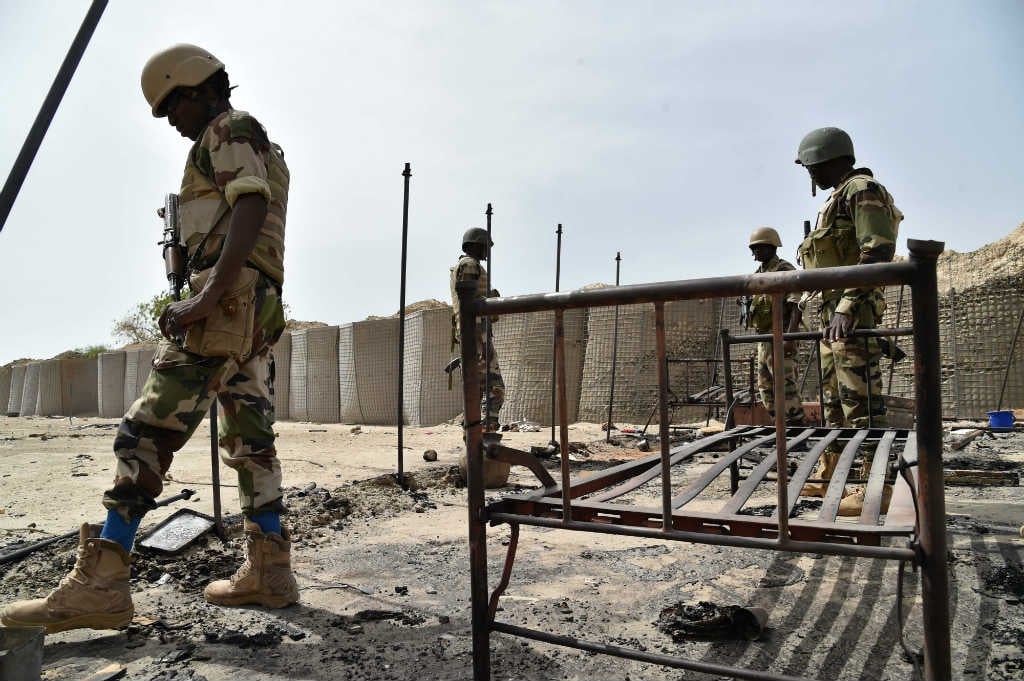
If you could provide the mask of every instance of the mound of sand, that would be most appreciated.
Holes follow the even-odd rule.
[[[1024,222],[1006,237],[971,252],[961,253],[951,250],[943,251],[938,260],[938,287],[940,292],[947,292],[952,286],[958,291],[988,286],[988,284],[1008,279],[1024,276]]]

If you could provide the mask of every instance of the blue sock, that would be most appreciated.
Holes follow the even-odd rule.
[[[116,541],[124,547],[125,551],[130,553],[137,532],[143,516],[136,517],[131,523],[127,523],[119,512],[113,509],[110,509],[100,535],[101,538]]]
[[[263,533],[275,533],[280,535],[282,531],[280,514],[273,511],[264,511],[258,513],[252,514],[248,516],[250,520],[258,524]]]

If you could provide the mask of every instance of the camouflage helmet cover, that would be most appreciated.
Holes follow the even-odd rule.
[[[778,247],[782,246],[781,238],[776,230],[770,227],[761,227],[754,230],[750,235],[749,246],[763,244]]]
[[[174,45],[155,54],[148,60],[142,71],[141,84],[144,95],[151,108],[154,117],[164,116],[159,110],[161,104],[176,87],[194,87],[200,85],[211,76],[224,68],[224,64],[209,52],[195,45],[182,43]]]
[[[486,247],[488,245],[493,246],[493,241],[489,241],[488,231],[482,228],[475,227],[469,229],[464,233],[462,242],[463,248],[468,244],[478,244]]]
[[[834,127],[825,127],[816,129],[808,133],[800,142],[795,163],[806,166],[817,164],[841,157],[847,156],[855,160],[853,143],[849,135],[841,129]]]

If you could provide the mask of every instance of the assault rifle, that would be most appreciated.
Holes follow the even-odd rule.
[[[751,315],[751,308],[753,300],[752,296],[747,295],[737,299],[737,304],[740,305],[740,324],[746,329],[750,329]]]
[[[161,246],[169,288],[172,299],[176,301],[180,300],[181,291],[185,277],[185,248],[180,243],[179,215],[178,210],[178,194],[168,193],[165,197],[165,205],[157,210],[158,216],[163,219],[163,239],[157,244]]]

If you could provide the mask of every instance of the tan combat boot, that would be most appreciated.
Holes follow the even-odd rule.
[[[840,452],[825,451],[818,463],[818,466],[812,477],[818,478],[824,481],[819,483],[806,483],[801,490],[801,496],[818,497],[825,497],[829,483],[840,457]]]
[[[66,630],[83,628],[110,629],[126,625],[131,621],[134,613],[129,584],[130,573],[128,552],[116,541],[99,538],[101,526],[82,524],[77,560],[73,570],[61,580],[60,585],[45,598],[12,603],[3,610],[0,620],[5,627],[44,627],[49,634]]]
[[[273,608],[281,608],[299,602],[299,592],[290,564],[290,535],[286,529],[282,529],[282,536],[275,533],[264,534],[256,523],[246,518],[244,524],[246,543],[246,560],[230,579],[212,582],[205,588],[205,597],[208,602],[221,605],[232,606],[255,604]]]

